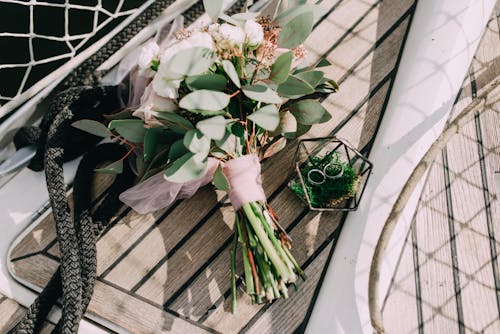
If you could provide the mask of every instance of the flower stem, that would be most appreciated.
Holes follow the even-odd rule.
[[[241,225],[243,225],[243,222],[241,222],[239,215],[236,215],[236,225],[237,231],[242,248],[244,269],[246,290],[248,294],[254,294],[256,290],[254,287],[255,286],[254,282],[253,269],[253,262],[252,264],[248,256],[252,254],[249,251],[247,238],[242,230]]]
[[[264,229],[263,225],[267,224],[267,222],[259,219],[254,213],[250,203],[242,204],[242,208],[250,224],[253,228],[268,257],[275,267],[278,274],[280,276],[287,282],[295,280],[295,275],[288,267],[281,258],[274,248],[273,245]]]
[[[236,279],[236,253],[238,237],[238,231],[235,231],[234,234],[233,243],[231,251],[231,307],[232,313],[235,313],[236,306],[237,300]]]
[[[286,279],[286,282],[291,282],[295,281],[295,274],[293,273],[293,269],[294,265],[293,264],[285,253],[283,248],[278,240],[275,235],[275,231],[271,226],[264,216],[260,207],[258,203],[254,202],[250,204],[252,208],[254,213],[260,220],[264,222],[262,225],[277,253],[282,260],[286,265],[291,275],[290,279]]]
[[[238,225],[238,227],[242,233],[245,242],[243,252],[244,263],[246,258],[249,262],[251,267],[251,274],[253,278],[252,282],[255,290],[251,293],[260,294],[260,288],[258,274],[256,269],[254,257],[251,249],[251,245],[249,239],[248,233],[245,222],[240,220],[239,223],[242,225]],[[247,275],[247,267],[245,267],[245,275]],[[247,291],[248,293],[248,288]]]

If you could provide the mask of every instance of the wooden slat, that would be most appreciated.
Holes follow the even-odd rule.
[[[97,281],[95,287],[93,296],[88,308],[88,312],[98,316],[104,314],[106,315],[106,319],[135,333],[209,333],[208,331],[185,320],[163,311],[162,309],[152,304],[138,299],[103,282]],[[30,272],[31,268],[38,267],[37,264],[44,263],[43,270],[38,270],[30,276],[23,276],[24,279],[28,279],[34,284],[38,286],[45,286],[58,266],[58,262],[47,258],[42,255],[36,255],[19,262],[16,270],[24,274]]]
[[[0,295],[0,333],[5,333],[13,327],[22,317],[25,313],[26,309],[17,303],[13,300],[6,297]],[[48,322],[44,322],[40,331],[40,334],[50,334],[55,326]]]
[[[330,244],[305,270],[308,280],[300,285],[300,291],[297,292],[290,288],[290,298],[287,300],[281,299],[274,303],[269,307],[264,310],[262,315],[244,329],[242,333],[256,334],[293,333],[301,326],[310,305],[324,266],[326,263],[332,245]]]
[[[24,238],[13,248],[11,255],[11,259],[15,259],[34,253],[40,252],[54,243],[56,238],[56,232],[54,226],[54,219],[50,208],[49,212],[43,220]],[[111,175],[101,174],[96,177],[91,195],[93,199],[98,199],[111,184],[114,178]],[[68,200],[70,209],[73,210],[73,196],[71,190],[68,195]]]

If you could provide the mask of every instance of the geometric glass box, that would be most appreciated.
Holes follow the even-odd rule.
[[[346,141],[334,136],[331,137],[304,139],[299,142],[293,165],[294,172],[288,185],[293,192],[313,211],[352,211],[357,209],[364,191],[373,166],[371,162]]]

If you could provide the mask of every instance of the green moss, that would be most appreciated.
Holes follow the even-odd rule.
[[[304,181],[304,185],[311,202],[312,207],[321,208],[325,208],[332,207],[344,200],[355,196],[358,183],[358,176],[350,164],[347,162],[340,160],[338,154],[334,152],[330,152],[323,157],[317,156],[310,157],[308,161],[303,164],[300,168],[300,172]],[[308,180],[308,174],[311,169],[317,169],[322,170],[330,163],[337,163],[342,165],[344,170],[343,174],[340,178],[334,179],[326,178],[325,182],[319,185],[310,184]],[[302,185],[298,177],[291,180],[289,186],[291,190],[304,200],[307,201]]]

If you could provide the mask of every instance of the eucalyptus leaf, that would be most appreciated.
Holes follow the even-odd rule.
[[[192,113],[208,117],[213,116],[226,116],[228,113],[224,110],[211,111],[203,110],[189,110],[190,113]]]
[[[316,87],[320,82],[323,78],[324,74],[324,72],[320,71],[306,71],[295,75],[295,77],[299,78],[308,83],[313,87]]]
[[[235,26],[241,26],[241,22],[232,18],[232,17],[224,13],[222,13],[219,15],[219,19],[220,19]]]
[[[284,148],[285,148],[287,142],[286,138],[282,137],[276,141],[267,147],[266,147],[262,158],[265,159],[270,157],[276,154]]]
[[[283,11],[273,20],[281,26],[283,26],[291,20],[301,14],[306,13],[310,13],[314,16],[314,21],[316,21],[322,16],[326,13],[326,8],[318,5],[308,4],[301,5],[289,8]]]
[[[266,103],[281,103],[281,99],[277,93],[268,87],[260,84],[248,86],[243,86],[242,89],[243,93],[250,99]]]
[[[236,146],[236,142],[238,139],[235,135],[228,131],[227,130],[224,136],[221,140],[215,140],[215,144],[216,144],[218,148],[225,152],[230,154],[234,154],[235,152]]]
[[[144,153],[143,151],[144,160],[147,162],[151,161],[157,153],[159,151],[170,144],[174,138],[179,136],[163,128],[150,128],[146,130],[144,138]]]
[[[114,120],[109,123],[108,128],[115,131],[126,140],[135,143],[139,143],[143,142],[146,131],[142,120],[129,119],[127,120]]]
[[[283,83],[289,76],[294,55],[292,51],[288,51],[278,56],[276,60],[273,64],[271,68],[271,72],[269,76],[269,80],[270,80],[277,84]]]
[[[203,73],[207,71],[214,62],[214,58],[213,51],[207,48],[201,47],[194,47],[179,51],[171,58],[165,66],[168,70],[169,73],[175,73],[180,75],[189,76],[198,75]]]
[[[254,20],[262,14],[259,12],[243,12],[241,13],[237,13],[231,16],[232,19],[239,21],[244,22],[248,20]]]
[[[230,99],[229,95],[225,93],[202,89],[190,93],[182,98],[179,103],[180,107],[187,110],[197,110],[218,111],[225,108],[228,104]]]
[[[280,118],[280,124],[279,128],[281,129],[281,133],[286,136],[290,134],[294,134],[297,130],[297,121],[295,117],[288,111],[286,111],[281,113]]]
[[[94,171],[97,172],[108,174],[121,174],[123,171],[123,160],[118,160],[102,168],[95,169]]]
[[[226,89],[227,80],[225,76],[218,74],[210,73],[208,74],[204,74],[193,76],[187,77],[185,81],[187,86],[192,90],[196,90],[205,89],[216,91],[222,91]]]
[[[303,43],[311,33],[313,25],[313,14],[310,12],[305,12],[305,13],[298,15],[292,19],[283,26],[280,34],[278,38],[278,46],[284,48],[289,48],[291,49],[296,47]]]
[[[115,113],[109,114],[103,114],[103,117],[108,120],[128,119],[129,119],[133,117],[132,115],[135,109],[127,108],[123,110]]]
[[[212,21],[216,22],[218,18],[222,12],[223,0],[203,0],[203,4],[206,12],[208,15],[212,20]]]
[[[204,135],[198,130],[189,130],[185,135],[183,141],[184,145],[187,149],[193,153],[202,155],[207,156],[210,149],[210,139]]]
[[[72,123],[72,126],[76,128],[94,135],[97,136],[106,138],[111,136],[111,133],[107,127],[101,123],[93,120],[85,119],[83,119]]]
[[[171,182],[180,183],[184,183],[195,180],[201,177],[206,171],[207,159],[201,155],[188,152],[176,160],[165,170],[164,175],[165,179]]]
[[[230,190],[230,187],[229,182],[227,178],[224,174],[222,169],[221,164],[219,164],[214,174],[213,180],[214,186],[218,189],[226,192]]]
[[[226,131],[226,125],[228,121],[222,116],[216,116],[210,118],[199,121],[196,125],[196,128],[207,137],[211,139],[217,140],[221,140],[224,136]]]
[[[190,121],[179,115],[175,113],[171,112],[159,112],[156,114],[156,118],[166,121],[167,125],[174,131],[178,132],[179,133],[184,133],[189,130],[194,128]]]
[[[312,125],[297,124],[297,132],[295,133],[296,137],[299,137],[303,135],[309,131],[311,129]]]
[[[315,67],[319,68],[322,67],[330,66],[331,64],[326,58],[322,58],[316,65]]]
[[[259,109],[246,117],[249,119],[260,127],[266,130],[271,131],[275,130],[278,126],[280,122],[280,117],[277,109],[275,105],[270,104]]]
[[[183,155],[189,152],[189,151],[184,144],[184,140],[183,139],[179,139],[172,144],[168,152],[168,161],[172,161],[177,159]]]
[[[311,125],[328,121],[332,117],[325,108],[318,101],[314,100],[307,99],[305,100],[301,100],[296,102],[290,106],[290,110],[297,120],[299,124],[307,125]]]
[[[227,60],[223,60],[222,63],[223,68],[225,72],[234,84],[239,88],[241,87],[241,85],[239,77],[237,72],[236,69],[231,61]]]
[[[295,76],[289,76],[286,81],[279,86],[277,90],[279,94],[286,97],[294,99],[306,95],[314,93],[314,88],[310,84],[303,80]]]
[[[245,135],[245,128],[241,123],[237,122],[237,123],[232,124],[231,129],[231,133],[238,137],[243,138]]]

